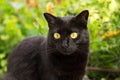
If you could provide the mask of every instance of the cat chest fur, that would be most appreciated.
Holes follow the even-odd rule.
[[[53,54],[52,54],[49,56],[49,60],[51,64],[50,70],[52,70],[52,74],[53,73],[59,76],[68,76],[69,74],[69,77],[76,75],[79,77],[80,75],[78,74],[84,74],[85,72],[85,66],[87,65],[87,61],[88,55],[87,53],[82,53],[84,54],[76,52],[72,55],[70,55],[68,56],[59,54],[59,51],[57,54],[57,52]]]

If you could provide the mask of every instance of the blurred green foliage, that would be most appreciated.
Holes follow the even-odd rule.
[[[48,29],[47,24],[43,15],[44,12],[48,12],[53,14],[57,16],[64,16],[75,15],[79,14],[82,10],[86,9],[89,10],[90,14],[88,25],[89,31],[90,31],[91,47],[90,53],[90,58],[88,66],[92,66],[105,68],[116,69],[120,69],[120,37],[119,39],[120,31],[120,1],[118,0],[69,0],[1,0],[0,3],[0,72],[5,73],[6,71],[6,64],[7,64],[6,60],[8,56],[16,45],[23,39],[29,36],[33,36],[40,35],[46,36],[47,35],[47,31]],[[117,77],[120,77],[120,75],[111,73],[93,72],[88,72],[88,75],[91,79],[98,80],[105,77],[106,80],[112,80]]]

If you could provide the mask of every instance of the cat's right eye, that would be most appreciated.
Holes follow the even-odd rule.
[[[74,32],[70,34],[70,36],[72,39],[76,39],[78,36],[79,35],[75,32]]]
[[[62,36],[58,33],[54,33],[54,38],[56,39],[60,39],[61,37]]]

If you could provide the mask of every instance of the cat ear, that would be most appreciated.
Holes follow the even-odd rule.
[[[54,16],[48,13],[44,13],[44,16],[48,23],[49,24],[54,24],[57,18],[57,17]]]
[[[83,22],[81,23],[87,24],[89,13],[89,11],[87,10],[82,11],[78,16],[77,14],[76,19],[78,23]]]

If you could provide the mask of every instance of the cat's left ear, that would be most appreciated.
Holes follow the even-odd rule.
[[[54,24],[56,21],[57,17],[56,17],[49,13],[44,13],[44,16],[48,23],[49,24]]]
[[[87,24],[89,13],[89,11],[87,10],[82,11],[81,13],[76,16],[76,19],[78,23],[83,22],[81,23]]]

